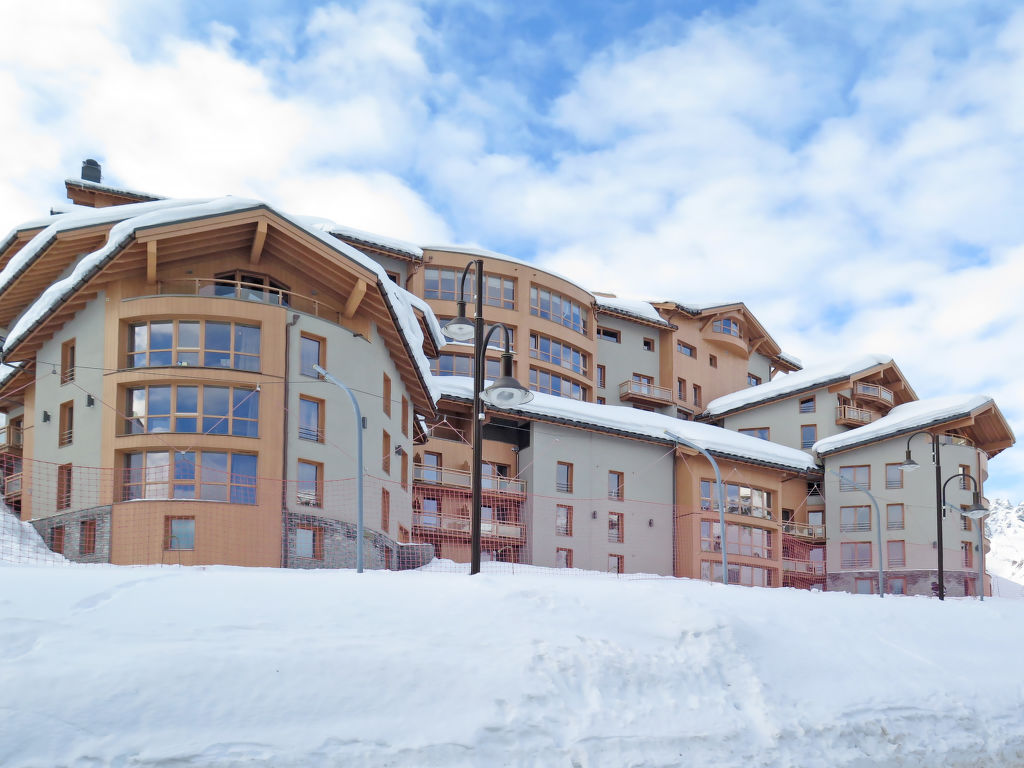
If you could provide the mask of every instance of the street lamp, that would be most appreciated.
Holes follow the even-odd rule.
[[[940,435],[921,430],[910,435],[907,440],[905,461],[900,465],[900,470],[908,472],[918,469],[920,465],[914,461],[911,454],[910,443],[913,438],[919,435],[926,435],[932,439],[932,449],[935,468],[936,516],[937,540],[937,557],[938,599],[944,600],[945,591],[944,580],[944,570],[943,529],[942,522],[944,514],[940,459]]]
[[[533,399],[533,394],[512,377],[511,333],[504,325],[496,324],[485,335],[483,312],[483,259],[476,259],[467,264],[462,273],[459,284],[458,315],[443,326],[444,334],[457,341],[474,341],[473,428],[471,539],[471,575],[479,573],[481,556],[482,454],[483,424],[483,402],[500,407],[511,407],[523,404]],[[484,390],[485,351],[492,335],[498,327],[504,331],[504,348],[501,358],[500,377]],[[464,296],[465,281],[471,267],[475,267],[476,289],[474,318],[470,320],[466,315],[466,302]]]
[[[883,562],[882,535],[882,527],[880,509],[878,502],[871,492],[866,487],[850,478],[832,469],[827,469],[830,473],[836,476],[840,479],[840,490],[844,490],[842,483],[850,485],[865,493],[869,498],[875,510],[878,548],[879,594],[880,598],[884,597],[885,587],[885,582]]]
[[[968,474],[962,473],[945,480],[942,490],[943,509],[948,507],[975,521],[978,527],[979,549],[979,592],[980,600],[984,600],[984,553],[983,530],[983,519],[989,512],[981,502],[977,479]],[[946,487],[950,481],[956,478],[968,479],[972,482],[974,489],[972,493],[972,505],[966,509],[959,510],[947,504],[945,499]]]
[[[707,459],[712,467],[715,475],[716,493],[718,500],[720,523],[721,549],[722,559],[722,578],[723,584],[728,585],[727,543],[728,539],[726,531],[725,508],[725,498],[721,475],[718,464],[711,454],[700,446],[665,429],[665,434],[678,444],[686,446],[697,451]]]

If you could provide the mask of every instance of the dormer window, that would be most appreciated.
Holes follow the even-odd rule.
[[[726,318],[713,321],[712,328],[713,332],[730,335],[736,337],[741,337],[739,322],[730,318]]]

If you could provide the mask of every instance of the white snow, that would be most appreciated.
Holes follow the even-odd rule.
[[[779,356],[778,354],[779,359],[783,360],[793,365],[798,368],[803,368],[803,364],[801,359],[793,355],[789,354],[785,352],[780,352]]]
[[[534,399],[526,404],[507,409],[521,413],[565,419],[589,426],[610,428],[639,436],[672,442],[666,431],[695,443],[713,454],[767,463],[803,471],[817,468],[813,458],[805,452],[706,424],[687,421],[656,413],[625,407],[582,402],[542,393],[534,392]],[[472,399],[473,379],[468,377],[440,376],[434,378],[443,395]]]
[[[119,187],[105,184],[101,182],[94,182],[79,178],[69,178],[65,180],[65,185],[69,183],[75,185],[98,190],[133,196],[151,198],[154,200],[161,200],[166,199],[166,196],[144,192],[123,187]]]
[[[385,236],[354,228],[340,225],[328,219],[304,216],[295,218],[308,222],[308,226],[316,226],[333,235],[349,238],[404,254],[422,261],[423,251],[419,246],[400,239]]]
[[[870,354],[855,358],[817,365],[800,371],[776,376],[772,381],[742,390],[714,399],[709,403],[705,412],[712,416],[718,416],[740,408],[819,386],[851,376],[880,364],[891,362],[891,355]]]
[[[988,404],[994,404],[993,399],[985,395],[948,395],[908,403],[894,407],[887,415],[871,423],[821,440],[815,443],[811,450],[818,456],[868,441],[881,439],[887,436],[966,416],[973,411]]]
[[[673,579],[627,579],[595,574],[485,564],[484,573],[296,571],[270,569],[88,566],[0,568],[0,708],[4,713],[0,763],[7,768],[38,766],[389,766],[396,768],[495,766],[804,766],[812,768],[1020,765],[1024,757],[1024,657],[1018,647],[1024,628],[1024,603],[1010,600],[935,600],[744,588]]]
[[[1004,499],[994,499],[990,507],[990,513],[986,520],[986,533],[991,543],[991,551],[986,556],[986,568],[991,575],[1000,577],[1006,582],[1015,584],[1024,598],[1024,502],[1015,506]]]
[[[504,254],[474,246],[460,245],[422,245],[423,250],[432,250],[500,260],[529,267],[540,270],[547,274],[562,280],[590,294],[589,290],[574,279],[543,267],[536,263],[528,261]]]
[[[29,562],[40,565],[65,564],[69,562],[62,555],[52,552],[46,545],[32,525],[16,518],[4,504],[0,503],[0,564],[13,564]]]
[[[624,312],[665,326],[670,325],[647,300],[594,294],[594,299],[599,308],[607,308],[614,311]]]

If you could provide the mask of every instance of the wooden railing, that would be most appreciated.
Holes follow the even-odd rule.
[[[819,561],[789,559],[784,558],[782,562],[783,571],[820,576],[825,574],[825,562]]]
[[[472,483],[472,476],[470,471],[452,469],[421,464],[414,464],[414,481],[419,483],[470,488]],[[485,474],[482,478],[482,490],[522,494],[526,493],[526,481],[494,475]]]
[[[894,404],[894,393],[889,389],[879,385],[860,382],[855,382],[853,389],[854,396],[861,396],[874,398],[890,404]]]
[[[22,491],[23,475],[21,472],[8,475],[5,479],[4,486],[4,497],[7,498],[19,497]]]
[[[825,525],[815,525],[790,521],[782,523],[781,527],[783,533],[805,538],[820,539],[825,537]]]
[[[852,406],[842,405],[837,407],[836,423],[847,421],[856,422],[860,424],[867,424],[872,422],[877,417],[874,412]]]
[[[633,397],[640,397],[663,402],[673,402],[672,391],[668,388],[637,381],[630,379],[619,384],[619,395],[620,399],[627,399]]]
[[[467,516],[450,515],[436,512],[413,512],[413,525],[424,529],[468,535],[471,533],[471,519]],[[481,520],[481,535],[486,536],[523,540],[523,525],[489,519]]]
[[[23,429],[19,426],[7,425],[0,428],[0,452],[7,451],[14,449],[20,449],[23,445]]]
[[[158,281],[157,290],[159,295],[183,295],[237,299],[287,307],[339,324],[343,316],[342,311],[316,298],[283,289],[269,287],[257,283],[207,278],[178,278]]]

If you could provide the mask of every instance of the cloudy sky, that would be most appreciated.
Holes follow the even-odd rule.
[[[3,3],[0,11],[0,231],[48,211],[86,156],[102,161],[105,181],[166,195],[254,195],[299,212],[423,243],[468,242],[524,258],[622,296],[744,300],[786,350],[809,363],[824,357],[879,351],[893,354],[921,397],[952,392],[991,393],[1024,441],[1024,6],[984,0],[829,0],[566,2],[364,0],[335,4],[274,0],[244,2],[79,1]],[[1024,499],[1024,448],[1014,448],[993,461],[987,495]]]

